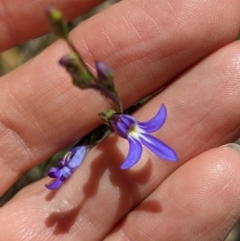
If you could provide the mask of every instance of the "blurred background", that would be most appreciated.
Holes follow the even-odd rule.
[[[55,34],[50,33],[44,36],[29,41],[21,45],[11,49],[5,52],[0,54],[0,77],[5,74],[11,71],[21,65],[35,56],[56,40]],[[56,165],[57,161],[59,157],[65,154],[66,150],[63,150],[47,160],[43,163],[24,174],[7,192],[6,192],[4,196],[0,197],[0,207],[4,205],[12,196],[22,188],[27,185],[33,182],[38,180],[46,175],[50,167]],[[68,24],[71,29],[72,29],[80,23],[93,15],[114,4],[122,0],[108,0],[103,3],[89,12],[77,18]],[[236,226],[226,239],[225,241],[240,241],[240,224],[237,224]],[[237,39],[240,40],[240,34]]]

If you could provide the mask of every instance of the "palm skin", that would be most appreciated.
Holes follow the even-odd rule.
[[[134,114],[138,120],[145,121],[155,114],[162,102],[166,105],[168,112],[167,120],[162,129],[154,134],[175,149],[178,154],[179,160],[178,164],[162,161],[145,148],[140,162],[129,170],[124,171],[119,168],[126,155],[128,147],[126,141],[112,135],[89,153],[82,165],[66,183],[57,191],[48,191],[43,184],[50,182],[48,177],[23,189],[10,201],[0,209],[0,240],[86,240],[93,241],[108,240],[144,240],[223,240],[239,218],[240,214],[240,191],[239,184],[240,154],[232,148],[219,146],[236,140],[240,133],[240,105],[240,44],[234,41],[240,28],[240,0],[223,1],[157,0],[125,0],[88,20],[76,28],[71,35],[72,40],[89,66],[94,66],[94,60],[103,60],[115,70],[117,88],[126,108],[141,98],[168,84],[165,88]],[[21,67],[2,77],[0,83],[0,157],[1,180],[0,193],[2,194],[27,170],[37,165],[62,148],[80,138],[100,124],[97,113],[112,105],[100,95],[90,90],[82,91],[73,86],[69,77],[56,62],[69,51],[64,41],[58,41],[42,53]],[[46,1],[38,1],[33,3],[28,0],[24,2],[1,0],[0,8],[5,14],[0,17],[0,50],[3,51],[26,40],[44,33],[48,30],[47,22],[41,9],[45,9]],[[55,7],[61,7],[69,20],[100,2],[92,0],[52,2]]]

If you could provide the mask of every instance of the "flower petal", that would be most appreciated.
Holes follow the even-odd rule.
[[[131,115],[119,114],[122,124],[123,122],[129,129],[131,126],[132,125],[138,122],[139,121],[135,120],[137,119],[132,116]]]
[[[116,121],[114,121],[110,119],[110,121],[109,122],[114,131],[117,134],[121,137],[127,139],[127,135],[128,131],[126,128],[126,127],[123,123],[119,122],[119,123]]]
[[[150,120],[146,122],[138,122],[138,126],[143,130],[148,133],[154,132],[161,128],[161,127],[164,123],[166,119],[167,113],[167,111],[165,105],[162,104],[158,112],[155,117],[154,117]]]
[[[128,154],[123,164],[122,164],[120,168],[123,169],[128,169],[134,165],[140,158],[142,153],[142,146],[140,142],[132,138],[128,138],[129,143],[130,147]]]
[[[170,147],[158,139],[150,135],[146,134],[142,134],[140,137],[140,139],[141,143],[151,150],[153,152],[158,156],[163,159],[170,161],[177,161],[178,159],[176,154],[174,150]]]
[[[87,153],[87,146],[81,146],[77,149],[78,150],[74,149],[75,152],[67,165],[72,171],[76,169],[78,167],[79,167],[85,157]]]
[[[64,180],[59,179],[61,178],[59,177],[55,179],[55,181],[50,184],[45,184],[45,185],[48,189],[52,190],[56,189],[62,185],[63,181]]]
[[[67,179],[72,175],[73,171],[74,170],[72,170],[68,167],[67,166],[63,167],[60,171],[62,173],[58,176],[61,176],[64,180]]]
[[[58,177],[60,172],[59,168],[52,167],[48,172],[48,176],[52,178],[57,178]]]
[[[134,117],[133,117],[129,115],[121,114],[115,114],[110,118],[109,122],[111,126],[116,133],[123,138],[127,139],[128,137],[128,132],[132,125],[138,122],[137,121]]]

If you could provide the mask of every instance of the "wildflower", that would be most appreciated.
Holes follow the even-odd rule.
[[[112,114],[108,121],[113,130],[120,136],[128,140],[130,147],[128,154],[124,162],[121,166],[121,169],[127,169],[133,166],[140,158],[142,154],[142,145],[144,145],[161,158],[170,161],[177,161],[177,156],[174,150],[170,147],[158,139],[148,134],[156,131],[161,128],[164,123],[166,119],[167,112],[166,108],[163,104],[155,117],[150,120],[146,122],[140,122],[135,118],[129,115],[125,114],[120,114],[118,113]]]
[[[54,178],[56,179],[53,183],[44,185],[48,188],[52,190],[56,189],[62,185],[64,181],[70,177],[73,173],[80,165],[85,157],[88,151],[88,147],[84,145],[80,146],[76,146],[74,147],[69,151],[68,151],[64,157],[59,159],[58,166],[57,168],[53,167],[49,170],[48,175],[49,177]]]

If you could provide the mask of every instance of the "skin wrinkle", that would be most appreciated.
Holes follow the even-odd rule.
[[[179,188],[174,187],[174,190],[168,191],[166,197],[166,198],[168,201],[168,206],[174,207],[174,210],[176,206],[177,207],[178,213],[179,217],[180,216],[179,212],[184,212],[184,216],[185,215],[189,214],[189,216],[192,215],[198,215],[198,210],[191,208],[190,210],[185,208],[186,204],[185,202],[184,205],[185,206],[180,205],[176,200],[174,196],[175,195],[168,195],[174,191],[174,194],[178,192],[179,192]],[[187,227],[189,225],[188,220],[184,219],[186,220],[182,220],[183,224],[182,226],[186,226]],[[204,217],[199,215],[198,217],[199,222],[204,222]],[[185,210],[183,211],[178,211],[180,210]],[[192,200],[193,202],[195,201],[193,200]],[[189,201],[190,203],[190,200]]]
[[[137,43],[134,44],[134,47],[136,47],[136,45],[143,45],[142,49],[143,51],[141,53],[141,57],[139,56],[136,60],[136,55],[134,56],[135,58],[135,60],[129,61],[128,64],[132,63],[136,63],[136,62],[141,60],[142,61],[147,58],[150,53],[147,53],[147,43],[146,41],[141,35],[135,26],[129,22],[128,24],[128,22],[124,15],[125,14],[121,14],[121,16],[123,20],[128,27],[130,31],[132,30],[136,33],[139,38],[139,42],[138,40]],[[152,71],[150,71],[149,75],[153,78],[154,75],[153,75]],[[142,88],[140,84],[139,83],[139,88]]]
[[[113,41],[110,39],[114,39],[115,35],[110,34],[110,32],[106,29],[112,30],[111,28],[109,29],[109,25],[111,22],[111,26],[113,24],[112,21],[111,17],[106,13],[110,13],[108,12],[103,12],[104,15],[106,20],[106,24],[102,25],[104,26],[104,29],[107,34],[106,36],[110,43],[112,47],[114,54],[119,55],[122,49],[119,49],[117,45],[116,47],[116,43],[114,45],[114,41]],[[117,17],[116,18],[122,17],[120,18],[122,18],[128,30],[129,30],[129,24],[125,17],[124,18],[124,13],[126,16],[126,11],[124,12],[120,12],[122,11],[117,10],[117,6],[112,6],[112,11],[113,13],[113,10]],[[131,41],[130,36],[129,34],[125,34],[127,32],[124,27],[124,29],[125,39],[124,38],[125,42],[127,38],[128,41]],[[119,26],[116,25],[114,21],[114,27],[118,28]],[[120,41],[123,42],[121,36],[123,36],[119,34],[120,38]],[[110,57],[106,56],[106,60],[107,59]],[[128,4],[128,2],[124,2],[127,4]],[[121,26],[123,23],[123,22],[121,22]],[[131,9],[130,6],[129,9]],[[120,4],[122,3],[117,3]],[[110,36],[112,35],[113,37]],[[116,39],[115,41],[116,42]]]
[[[63,106],[59,107],[61,108],[57,108],[56,112],[60,110],[59,109],[63,108]],[[71,84],[70,86],[69,84],[69,89],[72,88]],[[63,89],[65,93],[66,90],[67,89]],[[43,118],[43,117],[42,115],[40,119]],[[66,105],[66,102],[63,104]],[[51,93],[50,90],[49,93]],[[69,100],[68,98],[69,102],[71,101]],[[62,83],[63,83],[63,82],[62,81]],[[74,87],[73,86],[73,88],[74,88]],[[55,89],[56,89],[56,88],[55,87]],[[51,89],[51,91],[52,91],[52,90]],[[61,95],[62,97],[62,94]],[[72,102],[72,99],[71,100]],[[45,118],[46,117],[44,117],[44,118]]]
[[[23,154],[23,157],[29,157],[25,159],[34,159],[35,157],[35,156],[31,150],[33,148],[25,141],[24,141],[20,134],[15,131],[9,126],[1,121],[2,126],[12,135],[9,135],[14,137],[14,138],[21,148],[21,151],[18,150],[18,155],[21,156],[20,154]],[[26,167],[29,164],[23,165],[24,161],[19,164],[19,160],[17,159],[10,161],[12,162],[7,161],[7,159],[3,159],[3,164],[4,162],[6,167],[12,171],[10,172],[15,174],[13,175],[19,177],[20,173],[24,173],[26,171]]]
[[[115,45],[114,48],[115,49],[117,48],[121,50],[121,52],[122,54],[124,50],[127,50],[129,53],[129,46],[125,46],[121,47],[123,46],[120,47],[119,45]],[[126,15],[126,12],[119,12],[117,13],[122,15],[119,15],[124,18],[124,20],[128,21],[127,20],[126,17],[123,16]],[[129,42],[129,45],[130,43],[133,48],[136,44],[135,42],[136,42],[134,39],[133,38],[134,42],[133,41]],[[127,14],[127,16],[130,18],[128,19],[132,18],[132,16]],[[136,31],[138,32],[137,28],[135,27]],[[129,29],[129,24],[127,24],[127,25]],[[139,43],[139,39],[137,42],[137,43]],[[126,64],[127,64],[130,62],[128,61]],[[128,40],[130,41],[130,37]],[[120,44],[123,42],[121,41],[120,41],[121,43]],[[132,60],[134,61],[137,59]],[[133,26],[134,28],[134,25],[132,25]]]
[[[154,9],[155,10],[151,9],[152,5],[149,5],[148,1],[138,1],[139,3],[140,8],[151,18],[152,14],[147,12],[160,12],[164,16],[161,18],[159,18],[159,23],[157,22],[153,19],[151,20],[154,21],[154,25],[159,29],[160,35],[166,36],[170,33],[171,33],[173,28],[176,33],[176,29],[180,29],[184,26],[180,25],[181,22],[185,22],[185,18],[181,18],[183,13],[185,17],[187,12],[193,13],[192,12],[193,6],[194,8],[196,4],[194,4],[190,7],[191,11],[186,11],[186,8],[184,10],[182,6],[186,7],[186,3],[184,5],[179,1],[176,5],[176,1],[173,1],[176,6],[174,10],[169,0],[167,1],[159,1],[159,4],[156,5]],[[190,17],[193,18],[192,14]],[[183,27],[186,28],[186,26]]]
[[[103,35],[106,36],[107,39],[110,45],[113,49],[113,50],[117,52],[117,50],[114,45],[112,41],[111,40],[110,35],[109,37],[109,32],[108,32],[106,27],[104,23],[101,27]],[[104,54],[107,55],[106,51]],[[106,15],[106,19],[107,17],[109,15]],[[106,62],[107,60],[109,58],[106,58]]]
[[[177,16],[176,12],[172,4],[171,5],[171,1],[166,1],[172,11],[173,15],[173,19],[176,25],[178,25]]]
[[[87,66],[91,65],[89,66],[92,66],[90,67],[95,69],[94,67],[94,63],[96,59],[94,55],[94,54],[93,50],[92,52],[88,44],[88,40],[87,42],[86,39],[84,38],[86,38],[84,34],[81,34],[82,41],[84,45],[82,48],[83,50],[84,48],[84,53],[81,54],[81,51],[78,50],[81,55],[83,58],[83,60],[86,61]],[[85,53],[87,57],[86,60],[84,58],[84,57]]]
[[[18,104],[18,108],[20,109],[18,112],[17,108],[13,108],[13,106],[11,106],[14,111],[15,111],[17,115],[23,118],[27,119],[28,118],[25,118],[29,116],[25,110],[25,107],[23,106],[17,101],[14,93],[12,93],[12,90],[15,90],[9,86],[9,82],[7,80],[6,85],[7,89],[6,90],[11,98],[13,99],[13,102],[16,106],[16,102]],[[42,129],[38,123],[39,122],[35,122],[36,125],[39,129],[43,136],[44,135],[45,135]],[[8,129],[11,130],[11,124],[10,122],[8,123],[5,121],[3,124],[6,126],[8,126]],[[36,120],[34,116],[32,114],[31,117],[35,120]],[[12,131],[16,133],[16,129],[15,132],[12,128]],[[5,119],[7,120],[7,119],[6,115],[4,119]],[[27,146],[25,145],[24,145],[25,147]],[[9,120],[7,121],[11,121]],[[2,113],[3,115],[3,112]],[[22,114],[23,113],[25,114]],[[3,120],[2,121],[3,123]]]
[[[50,139],[47,136],[45,132],[41,126],[39,124],[37,118],[33,115],[31,115],[31,117],[33,120],[33,121],[36,125],[36,126],[39,131],[40,134],[41,132],[43,137],[44,135],[44,139],[49,143],[50,143]],[[29,87],[30,92],[33,92],[33,90],[30,83],[29,78],[30,77],[26,74],[25,80],[26,78],[28,89]],[[25,148],[28,147],[30,152],[30,149],[26,143],[25,144],[23,139],[22,142],[24,143],[22,143]],[[14,98],[14,94],[13,96],[10,92],[10,90],[11,89],[8,84],[9,95],[10,93],[13,98]],[[21,110],[24,110],[24,107],[19,106],[21,107]],[[20,136],[17,137],[20,138]],[[16,132],[15,135],[17,134]],[[3,112],[2,113],[3,115]],[[6,128],[6,125],[5,126]]]
[[[17,132],[16,128],[13,128],[9,122],[9,121],[6,117],[0,119],[0,122],[6,131],[12,134],[20,145],[23,153],[28,153],[25,155],[31,157],[29,158],[34,158],[34,156],[31,150],[31,147],[27,141],[22,138],[21,134]],[[14,161],[6,164],[8,166],[10,165],[11,167],[15,166],[14,171],[15,172],[17,173],[17,169],[19,169],[19,165],[16,164],[16,162],[13,166]],[[8,84],[5,86],[8,87],[6,90],[14,99],[14,95],[11,94],[11,88],[9,88]],[[11,108],[11,110],[14,110],[17,114],[22,116],[23,117],[15,108]],[[2,110],[2,117],[4,117],[5,116]],[[22,108],[21,106],[21,110],[25,110]],[[5,118],[5,122],[4,120]],[[20,104],[19,105],[20,107]]]
[[[92,230],[96,229],[96,222],[95,224],[89,219],[89,215],[84,212],[83,212],[81,208],[79,208],[79,212],[76,218],[76,221],[78,217],[80,217],[78,222],[74,222],[74,227],[75,229],[79,234],[80,237],[81,233],[80,229],[84,226],[88,228],[92,228]],[[90,234],[88,238],[92,237],[92,240],[94,240],[94,236],[95,236],[94,232]],[[82,220],[84,220],[84,225],[82,221]]]
[[[55,102],[56,104],[56,100],[64,94],[70,93],[70,91],[72,88],[70,85],[69,87],[64,89],[64,90],[61,89],[62,92],[55,96],[55,98],[50,100],[50,101],[46,103],[42,103],[41,100],[44,100],[47,96],[47,99],[49,99],[48,96],[52,97],[51,96],[54,92],[55,94],[55,89],[53,90],[46,91],[46,93],[37,100],[36,105],[39,103],[39,106],[36,107],[32,112],[32,113],[36,112],[36,113],[41,110],[44,110],[46,108],[46,104],[52,104],[53,107]],[[62,109],[64,109],[64,107],[70,105],[68,104],[72,102],[72,99],[68,99],[58,108],[51,110],[51,113],[55,113]],[[38,119],[39,120],[45,119],[49,114],[47,111],[45,115],[41,115]]]
[[[127,20],[125,16],[123,15],[125,14],[121,14],[121,17],[125,23],[128,28],[129,32],[133,32],[131,31],[133,30],[139,38],[138,44],[139,43],[143,42],[145,45],[145,42],[143,38],[141,36],[139,32],[136,27],[129,22]]]
[[[136,233],[132,234],[128,231],[128,229],[127,227],[124,233],[128,238],[131,234],[131,238],[130,240],[134,240],[139,241],[139,237],[141,237],[142,240],[146,240],[150,241],[151,240],[155,241],[153,237],[152,238],[152,233],[157,231],[155,230],[151,227],[151,223],[147,223],[141,227],[137,227],[136,225],[136,229],[138,230],[137,235]],[[134,220],[138,218],[132,217],[132,222],[135,223]],[[154,232],[150,232],[149,233],[149,229],[152,229],[150,230]],[[147,214],[146,216],[146,221],[147,219]],[[138,208],[137,206],[136,211]],[[147,231],[148,229],[148,233]]]
[[[146,50],[146,46],[148,42],[152,41],[152,39],[147,36],[146,37],[148,38],[144,38],[143,35],[140,34],[140,30],[142,31],[143,26],[137,26],[137,23],[135,27],[134,24],[128,23],[127,19],[124,16],[125,13],[122,13],[121,16],[131,32],[132,32],[133,29],[136,34],[137,34],[138,38],[138,40],[135,40],[133,45],[132,43],[132,46],[138,45],[137,44],[145,46],[142,48],[145,49],[145,56],[147,52]],[[144,19],[149,18],[149,13],[148,15],[146,11],[143,11],[143,9],[139,8],[140,12],[143,12],[143,14],[141,14],[139,18]],[[159,30],[159,27],[157,27],[158,29],[156,30]],[[123,50],[125,49],[120,49]],[[139,31],[138,29],[139,27]],[[150,32],[149,34],[151,34]],[[144,32],[145,34],[145,31]]]
[[[131,3],[133,8],[135,8],[133,9],[137,8],[141,11],[139,12],[143,12],[144,13],[144,17],[145,15],[154,25],[157,29],[157,31],[161,31],[162,29],[161,30],[158,24],[155,20],[141,4],[141,1],[140,3],[138,2],[133,2],[135,3]]]
[[[134,235],[129,232],[128,233],[125,229],[121,229],[121,241],[139,241],[135,239]]]
[[[59,98],[60,100],[60,97],[67,96],[65,97],[70,96],[67,94],[72,92],[72,86],[68,86],[68,88],[61,89],[61,93],[60,91],[59,94],[56,95],[54,99],[51,99],[49,103],[53,105],[51,106],[59,106],[59,108],[54,109],[49,113],[53,114],[58,112],[59,110],[64,109],[65,109],[64,107],[68,106],[72,106],[69,104],[74,101],[73,100],[68,98],[66,98],[66,100],[60,105],[53,104],[56,103]],[[44,114],[42,117],[43,119],[49,115],[48,111],[45,116]],[[50,97],[53,94],[51,90],[50,90],[48,94]],[[45,108],[43,107],[45,106],[41,106],[41,109]],[[84,106],[82,107],[81,108],[81,109],[85,107]],[[41,120],[41,116],[40,119],[38,120]]]
[[[22,152],[20,150],[20,152],[18,151],[19,154],[24,153],[28,153],[23,155],[25,156],[27,156],[31,159],[35,158],[35,155],[32,153],[31,148],[33,148],[29,146],[29,144],[24,141],[20,134],[16,132],[16,128],[12,128],[11,126],[12,125],[8,123],[3,121],[3,118],[1,121],[4,127],[7,131],[7,133],[11,133],[11,135],[15,136],[15,140],[16,139],[18,143],[20,143],[21,148]],[[6,164],[7,167],[10,167],[12,173],[13,170],[15,173],[19,173],[19,171],[21,172],[25,171],[25,168],[23,168],[19,169],[19,164],[16,164],[16,161],[19,161],[17,160]],[[10,96],[14,97],[15,96],[11,94],[11,91],[9,91]],[[46,135],[41,131],[41,132],[46,138]],[[38,125],[36,126],[39,127],[39,125],[40,124],[34,123]],[[15,112],[18,114],[21,112]],[[2,111],[2,116],[4,116],[3,113]],[[24,110],[24,108],[22,108],[20,109]],[[8,90],[10,90],[9,87]],[[16,171],[17,169],[18,171],[18,172]],[[34,117],[33,115],[32,117]]]

